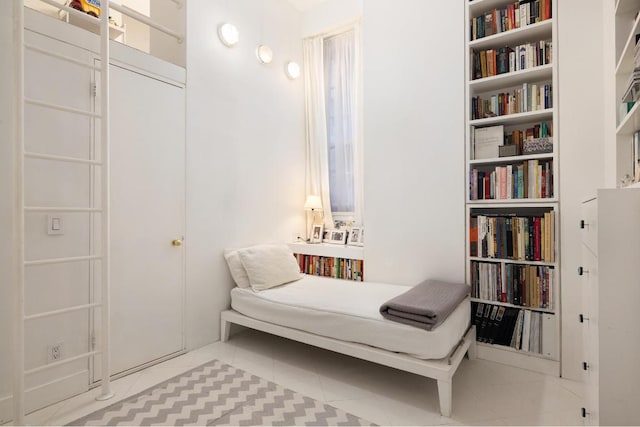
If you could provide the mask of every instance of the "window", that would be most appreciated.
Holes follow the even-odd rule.
[[[319,195],[322,201],[325,224],[327,228],[333,228],[335,224],[334,217],[340,221],[362,225],[362,173],[360,125],[361,118],[360,103],[360,27],[358,23],[347,30],[308,38],[304,40],[305,106],[307,125],[307,195]]]
[[[325,38],[323,42],[325,105],[327,136],[328,163],[331,209],[334,216],[353,216],[355,211],[354,154],[356,135],[356,86],[357,82],[356,73],[355,31],[351,30],[344,33]]]

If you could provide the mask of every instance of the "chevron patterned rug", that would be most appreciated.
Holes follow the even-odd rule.
[[[68,425],[83,425],[104,426],[121,425],[136,426],[159,425],[311,425],[317,426],[334,425],[375,425],[367,421],[325,404],[233,367],[214,360],[117,403],[72,422]]]

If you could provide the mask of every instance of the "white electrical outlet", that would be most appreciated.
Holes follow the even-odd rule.
[[[62,359],[63,355],[63,343],[56,343],[58,344],[54,344],[48,345],[47,350],[47,363],[51,363],[56,362]]]

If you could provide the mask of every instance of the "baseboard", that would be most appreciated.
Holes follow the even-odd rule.
[[[88,390],[88,370],[84,370],[62,378],[31,388],[25,392],[25,405],[27,413],[33,412],[55,403],[84,392]],[[0,397],[0,425],[9,422],[13,419],[13,398],[10,396]]]
[[[515,351],[508,348],[503,349],[497,346],[485,345],[478,343],[477,348],[477,356],[478,358],[503,364],[548,375],[560,377],[560,362],[555,360]]]

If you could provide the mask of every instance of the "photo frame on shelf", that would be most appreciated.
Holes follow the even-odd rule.
[[[331,233],[336,230],[334,229],[324,229],[323,234],[322,242],[325,243],[330,243],[330,241]]]
[[[320,224],[314,224],[312,227],[312,231],[310,239],[310,243],[322,243],[324,225]]]
[[[331,234],[330,232],[329,237],[328,243],[335,244],[346,244],[347,238],[348,233],[347,230],[331,230]]]
[[[349,235],[347,244],[353,246],[363,246],[364,244],[364,228],[362,227],[352,227],[350,232]]]

